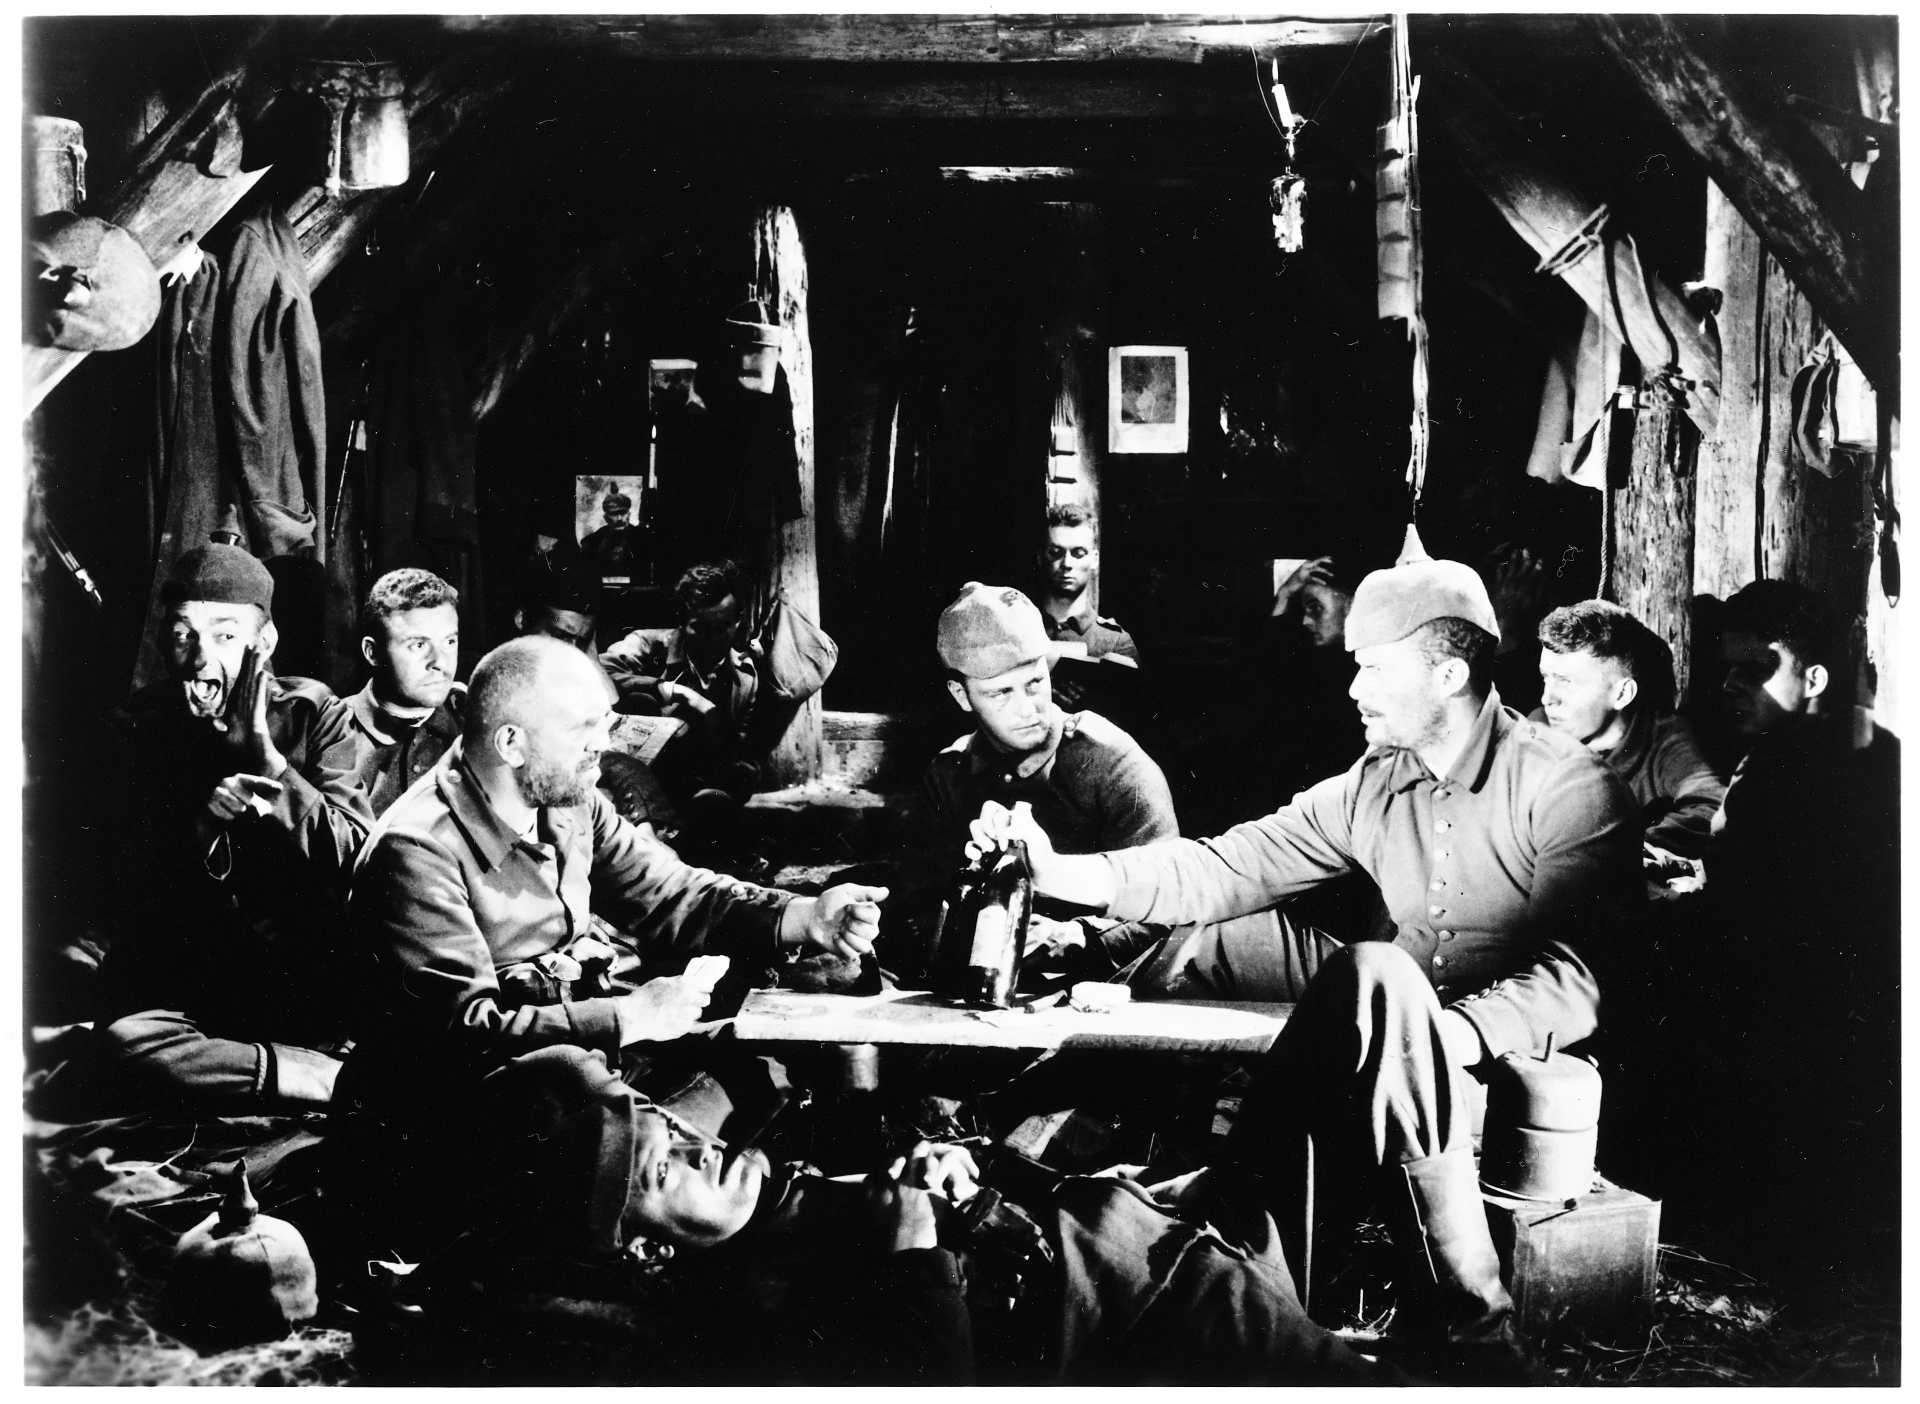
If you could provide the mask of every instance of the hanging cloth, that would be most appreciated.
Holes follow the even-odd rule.
[[[136,687],[159,678],[163,669],[156,639],[161,619],[160,589],[179,554],[202,545],[227,507],[238,507],[247,548],[258,558],[323,556],[315,507],[321,500],[326,435],[320,340],[302,251],[285,216],[269,204],[208,244],[192,277],[167,281],[156,339],[160,364],[153,488],[158,530],[148,616],[133,681]]]
[[[1623,347],[1619,337],[1594,313],[1587,311],[1578,330],[1548,358],[1534,442],[1526,472],[1551,484],[1566,480],[1594,489],[1603,488],[1620,385]]]

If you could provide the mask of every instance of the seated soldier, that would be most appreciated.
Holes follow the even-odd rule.
[[[987,849],[1025,842],[1036,891],[1129,920],[1213,923],[1264,911],[1357,870],[1376,882],[1385,905],[1392,939],[1322,940],[1298,952],[1278,951],[1239,997],[1296,1001],[1237,1119],[1227,1147],[1231,1171],[1254,1180],[1284,1232],[1298,1234],[1312,1193],[1327,1223],[1353,1225],[1367,1206],[1385,1211],[1435,1291],[1408,1312],[1458,1364],[1497,1376],[1534,1374],[1514,1323],[1478,1188],[1469,1127],[1472,1088],[1504,1054],[1572,1045],[1597,1031],[1601,1004],[1595,968],[1618,950],[1640,899],[1638,813],[1620,781],[1583,746],[1502,707],[1489,682],[1497,621],[1480,577],[1459,562],[1420,559],[1369,575],[1356,592],[1345,638],[1359,668],[1352,687],[1371,749],[1346,772],[1310,787],[1277,812],[1205,841],[1175,839],[1113,854],[1061,855],[1025,816],[990,804],[973,826],[974,842]],[[1308,1178],[1308,1146],[1328,1168]]]
[[[1052,701],[1049,673],[1050,646],[1039,610],[1019,591],[970,582],[937,622],[937,646],[953,701],[974,720],[975,728],[934,758],[909,813],[905,834],[910,857],[899,895],[889,909],[888,961],[909,980],[925,974],[938,899],[965,861],[969,826],[989,799],[1009,806],[1025,800],[1061,851],[1082,853],[1147,844],[1178,833],[1169,787],[1158,765],[1123,731],[1093,711],[1063,713]],[[1086,978],[1104,978],[1130,961],[1161,932],[1109,923],[1056,922],[1036,917],[1028,935],[1029,950],[1054,947]]]
[[[512,615],[517,637],[546,636],[566,643],[598,661],[595,614],[599,582],[576,567],[549,571],[528,571],[521,603]],[[619,815],[639,827],[644,838],[673,839],[681,826],[681,817],[656,766],[672,767],[675,758],[671,754],[652,764],[614,749],[603,754],[599,787],[613,803]]]
[[[376,818],[433,766],[461,732],[466,689],[455,680],[459,650],[458,593],[450,584],[423,569],[403,568],[380,577],[369,592],[362,610],[360,651],[372,670],[369,683],[349,700],[359,753],[354,776],[367,795]]]
[[[1803,1245],[1853,1243],[1897,1233],[1900,928],[1899,742],[1854,706],[1855,667],[1846,630],[1824,599],[1799,584],[1770,580],[1749,585],[1727,600],[1720,635],[1724,701],[1751,748],[1734,773],[1705,851],[1705,889],[1680,904],[1675,938],[1662,943],[1671,987],[1690,991],[1688,1021],[1671,1021],[1691,1042],[1684,1066],[1728,1089],[1714,1109],[1732,1119],[1720,1138],[1738,1135],[1769,1193],[1766,1225]]]
[[[752,645],[738,641],[744,590],[735,563],[724,560],[692,566],[676,582],[675,594],[686,621],[676,629],[637,629],[606,650],[600,659],[619,692],[623,710],[643,711],[680,719],[689,727],[686,736],[668,747],[685,753],[687,778],[675,800],[692,802],[695,811],[742,804],[758,787],[765,746],[754,728],[762,709],[761,680],[765,664]],[[672,794],[676,771],[666,770]]]
[[[1369,1361],[1305,1314],[1270,1220],[1258,1205],[1223,1197],[1204,1172],[1147,1188],[1115,1172],[1032,1186],[1020,1208],[977,1183],[978,1169],[966,1148],[920,1143],[875,1174],[828,1179],[805,1165],[773,1166],[759,1149],[736,1152],[698,1126],[623,1089],[634,1167],[615,1235],[631,1273],[538,1272],[534,1226],[565,1218],[571,1184],[558,1143],[543,1175],[527,1177],[517,1213],[486,1222],[478,1236],[411,1275],[399,1288],[403,1328],[460,1339],[467,1303],[504,1297],[515,1280],[599,1286],[579,1304],[609,1324],[601,1342],[626,1340],[609,1355],[657,1383],[705,1385],[1412,1383],[1394,1367]]]
[[[119,908],[104,975],[108,1001],[99,1024],[111,1057],[130,1087],[149,1097],[203,1102],[233,1112],[329,1101],[340,1063],[327,1052],[347,1031],[347,997],[363,973],[343,940],[349,868],[373,819],[355,776],[351,709],[317,681],[273,676],[272,579],[261,563],[239,547],[215,544],[183,554],[163,587],[165,653],[171,678],[141,689],[109,719],[108,757],[122,801],[105,900]]]
[[[883,890],[841,884],[814,899],[762,888],[684,864],[662,846],[644,841],[593,786],[614,718],[611,689],[593,661],[556,641],[528,636],[497,647],[473,671],[463,738],[380,820],[355,870],[351,902],[355,934],[376,959],[337,1109],[348,1123],[349,1165],[375,1179],[342,1187],[367,1216],[384,1204],[424,1223],[418,1196],[451,1200],[440,1184],[449,1165],[463,1165],[470,1184],[492,1184],[532,1150],[515,1138],[527,1117],[552,1113],[551,1135],[601,1147],[588,1202],[610,1215],[598,1229],[611,1236],[632,1175],[630,1114],[614,1067],[635,1043],[679,1040],[706,1002],[716,976],[668,974],[705,952],[731,956],[737,993],[791,954],[810,947],[857,955],[871,949]],[[621,947],[593,933],[596,911],[618,928]]]
[[[554,637],[597,659],[595,616],[599,582],[577,566],[549,571],[528,571],[520,604],[512,615],[516,636],[539,635]]]
[[[1671,652],[1663,641],[1622,606],[1591,600],[1554,610],[1540,625],[1543,707],[1533,717],[1573,736],[1606,761],[1640,803],[1648,868],[1661,871],[1681,865],[1675,859],[1700,859],[1706,847],[1709,829],[1727,786],[1699,751],[1689,722],[1670,711],[1673,691]]]

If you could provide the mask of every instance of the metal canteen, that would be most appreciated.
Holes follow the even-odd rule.
[[[410,176],[410,140],[407,120],[406,87],[398,62],[306,58],[297,62],[293,87],[315,98],[325,109],[328,121],[325,184],[328,195],[404,185]]]
[[[1586,1193],[1592,1186],[1602,1090],[1601,1074],[1590,1061],[1554,1052],[1550,1041],[1544,1056],[1512,1052],[1499,1059],[1488,1084],[1488,1108],[1483,1143],[1481,1178],[1486,1187],[1518,1199],[1567,1200]]]

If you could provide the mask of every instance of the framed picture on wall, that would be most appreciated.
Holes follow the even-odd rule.
[[[585,564],[607,584],[629,585],[644,568],[645,537],[636,524],[646,482],[642,475],[577,475],[576,479],[575,514],[576,536]]]
[[[1188,350],[1184,347],[1135,345],[1110,347],[1108,385],[1109,451],[1117,453],[1184,453],[1188,447],[1190,404]]]

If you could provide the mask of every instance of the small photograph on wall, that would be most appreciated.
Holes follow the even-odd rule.
[[[1120,453],[1181,453],[1187,451],[1190,403],[1187,348],[1164,346],[1120,346],[1109,349],[1109,451]]]
[[[644,538],[637,523],[644,482],[643,475],[576,475],[575,524],[583,562],[607,584],[631,584],[644,567]]]

